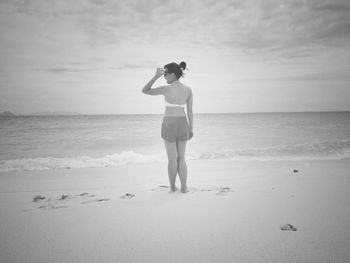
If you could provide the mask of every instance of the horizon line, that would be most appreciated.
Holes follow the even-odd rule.
[[[50,115],[50,113],[42,113],[44,114],[38,113],[14,113],[13,117],[28,116],[96,116],[117,115],[163,115],[163,113],[68,113],[70,112],[64,113],[59,113],[55,114],[53,111]],[[255,111],[249,112],[202,112],[194,113],[194,115],[215,114],[268,114],[289,113],[339,113],[344,112],[342,113],[350,112],[350,110],[334,110],[330,111],[265,111],[253,112]],[[5,112],[10,112],[8,111],[3,111],[0,115],[1,116],[7,116],[1,114]]]

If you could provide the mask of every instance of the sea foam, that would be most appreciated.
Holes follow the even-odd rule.
[[[127,151],[125,152],[108,155],[101,157],[91,157],[87,156],[71,157],[58,158],[54,157],[44,157],[40,158],[24,159],[6,160],[0,161],[0,172],[9,171],[24,171],[39,170],[62,169],[80,168],[87,167],[105,167],[122,165],[136,163],[160,162],[165,161],[164,156],[158,155],[145,155],[131,151]]]
[[[342,140],[340,141],[309,143],[290,145],[275,146],[259,148],[241,149],[233,150],[204,152],[197,156],[198,159],[223,159],[246,160],[334,160],[350,158],[350,141]]]
[[[260,161],[279,160],[337,160],[350,158],[350,141],[335,141],[331,142],[310,143],[259,148],[201,152],[193,152],[189,151],[186,155],[186,160],[228,159],[233,160],[256,160]],[[133,151],[124,151],[124,152],[107,155],[100,157],[93,157],[85,156],[58,158],[56,157],[47,157],[27,159],[4,160],[0,162],[0,172],[13,171],[26,171],[37,170],[60,169],[67,169],[89,167],[103,167],[116,166],[130,164],[157,162],[167,162],[166,154],[143,154]]]

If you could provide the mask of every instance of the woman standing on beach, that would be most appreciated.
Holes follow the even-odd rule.
[[[171,191],[176,192],[175,181],[178,172],[181,184],[181,193],[187,193],[187,168],[185,158],[186,142],[193,137],[193,113],[192,111],[193,97],[191,88],[183,84],[178,79],[183,76],[183,71],[186,67],[186,63],[182,62],[179,64],[173,62],[164,66],[164,69],[160,68],[157,68],[155,75],[144,87],[142,90],[143,93],[149,95],[163,95],[165,100],[165,109],[161,131],[161,137],[163,138],[168,158],[168,174],[170,183]],[[152,89],[151,88],[155,81],[162,76],[163,75],[169,85],[159,87]],[[187,105],[187,111],[188,123],[186,117],[185,108]]]

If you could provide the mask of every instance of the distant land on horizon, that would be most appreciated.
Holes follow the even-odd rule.
[[[9,111],[2,111],[4,112],[0,113],[0,116],[15,116],[17,115]]]
[[[79,113],[74,112],[62,111],[45,111],[29,113],[16,113],[9,111],[3,111],[1,114],[0,112],[0,116],[49,116],[66,115],[84,115]]]
[[[30,116],[37,115],[83,115],[83,114],[75,112],[63,111],[39,111],[41,112],[26,113],[21,115],[32,115]]]

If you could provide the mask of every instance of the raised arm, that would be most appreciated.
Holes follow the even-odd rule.
[[[190,140],[193,136],[193,112],[192,108],[193,104],[193,94],[191,89],[190,88],[190,93],[189,97],[187,101],[187,113],[189,122],[190,138]]]
[[[157,68],[155,75],[144,87],[142,90],[143,93],[149,95],[159,95],[164,94],[165,89],[164,85],[163,87],[159,87],[154,89],[151,89],[152,86],[158,78],[162,76],[164,72],[162,68]]]

